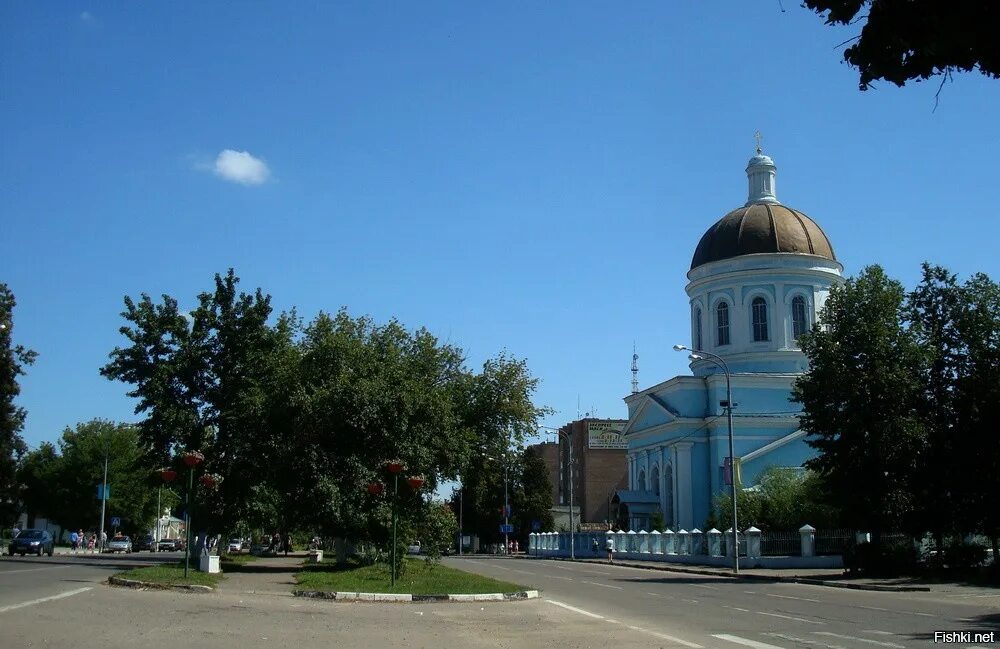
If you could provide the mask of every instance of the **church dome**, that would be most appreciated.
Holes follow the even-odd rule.
[[[695,251],[691,265],[692,270],[704,264],[743,255],[781,253],[812,255],[836,261],[832,247],[826,235],[814,221],[804,214],[781,204],[775,196],[776,167],[771,158],[763,154],[758,145],[757,153],[749,161],[746,170],[748,178],[749,196],[744,206],[726,214],[703,235]]]
[[[760,202],[744,206],[728,213],[707,230],[699,242],[692,260],[691,269],[712,262],[744,255],[766,253],[787,253],[819,256],[831,260],[836,260],[832,246],[824,231],[807,215],[778,203]]]

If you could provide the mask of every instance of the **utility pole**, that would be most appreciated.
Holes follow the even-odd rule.
[[[106,444],[105,449],[105,456],[103,476],[102,499],[100,529],[98,544],[99,552],[103,553],[103,543],[105,536],[105,520],[107,496],[107,480],[108,460],[109,448]]]

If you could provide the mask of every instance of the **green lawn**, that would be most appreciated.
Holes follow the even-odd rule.
[[[220,561],[224,571],[227,565],[243,565],[257,560],[257,557],[248,553],[246,554],[229,554],[221,556]]]
[[[222,573],[212,574],[199,572],[193,568],[189,570],[187,580],[184,576],[184,561],[173,564],[166,564],[134,569],[117,574],[116,577],[168,585],[196,585],[215,586],[223,577]]]
[[[422,560],[409,560],[406,570],[394,587],[390,585],[390,575],[387,565],[361,566],[354,564],[338,567],[333,561],[315,565],[305,565],[303,571],[296,574],[297,589],[305,590],[380,593],[449,594],[506,593],[526,590],[523,586],[473,574],[441,565],[431,566]]]

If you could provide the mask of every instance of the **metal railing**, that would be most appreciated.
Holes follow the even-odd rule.
[[[765,531],[761,533],[761,556],[801,556],[801,534],[797,531]]]

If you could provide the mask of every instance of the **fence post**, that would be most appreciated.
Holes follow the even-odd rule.
[[[684,529],[678,530],[677,536],[679,544],[679,549],[678,554],[686,555],[690,553],[690,533]]]
[[[713,527],[706,533],[708,538],[708,552],[709,556],[718,557],[722,557],[721,538],[722,533],[717,529]]]
[[[650,543],[650,553],[655,554],[663,554],[662,541],[662,536],[659,531],[654,529],[650,534],[651,538]]]
[[[811,557],[815,556],[815,535],[816,529],[808,524],[805,524],[799,529],[800,537],[801,557]]]
[[[677,554],[676,545],[676,540],[675,533],[668,528],[664,533],[664,554]]]
[[[700,555],[704,553],[703,542],[703,533],[698,528],[694,528],[691,532],[691,544],[690,553],[693,555]]]
[[[747,558],[759,558],[761,555],[761,530],[753,526],[744,531],[747,536]]]

